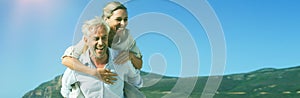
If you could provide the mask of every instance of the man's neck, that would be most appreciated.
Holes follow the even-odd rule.
[[[107,64],[108,60],[108,53],[106,53],[103,57],[99,58],[98,58],[94,56],[91,57],[92,62],[94,63],[97,68],[105,68],[103,67]]]

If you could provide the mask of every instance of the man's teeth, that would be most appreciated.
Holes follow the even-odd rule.
[[[103,47],[101,48],[97,48],[97,50],[103,50],[105,48]]]

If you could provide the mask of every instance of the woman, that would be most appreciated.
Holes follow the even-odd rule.
[[[125,52],[123,52],[116,58],[115,63],[120,64],[121,64],[127,61],[127,60],[131,60],[132,63],[136,69],[141,69],[142,67],[142,57],[140,51],[131,35],[129,34],[129,30],[126,29],[128,22],[127,8],[122,4],[119,2],[109,2],[105,7],[104,6],[102,19],[108,24],[111,30],[110,30],[108,38],[109,42],[108,43],[108,47],[118,50],[121,50]],[[65,52],[62,58],[62,64],[73,70],[89,74],[90,75],[97,77],[101,80],[105,77],[111,77],[113,73],[108,70],[102,69],[101,68],[93,69],[90,68],[81,63],[78,59],[82,52],[86,51],[87,47],[84,43],[82,39],[77,45],[69,47]],[[106,83],[112,83],[110,82],[112,81],[108,82]]]

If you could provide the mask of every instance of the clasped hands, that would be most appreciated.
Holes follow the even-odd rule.
[[[114,81],[118,80],[112,76],[117,76],[117,74],[112,72],[108,69],[102,68],[97,68],[95,76],[102,81],[107,84],[114,84]]]
[[[114,84],[114,83],[117,79],[112,76],[117,76],[117,74],[112,72],[111,71],[111,70],[103,68],[97,68],[97,72],[96,72],[95,76],[102,81],[107,84]],[[114,62],[116,63],[114,64],[123,64],[130,59],[129,57],[129,53],[125,51],[124,51],[120,53],[117,57]]]

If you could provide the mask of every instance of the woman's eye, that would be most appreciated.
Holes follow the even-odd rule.
[[[122,21],[122,19],[115,19],[118,21]]]

